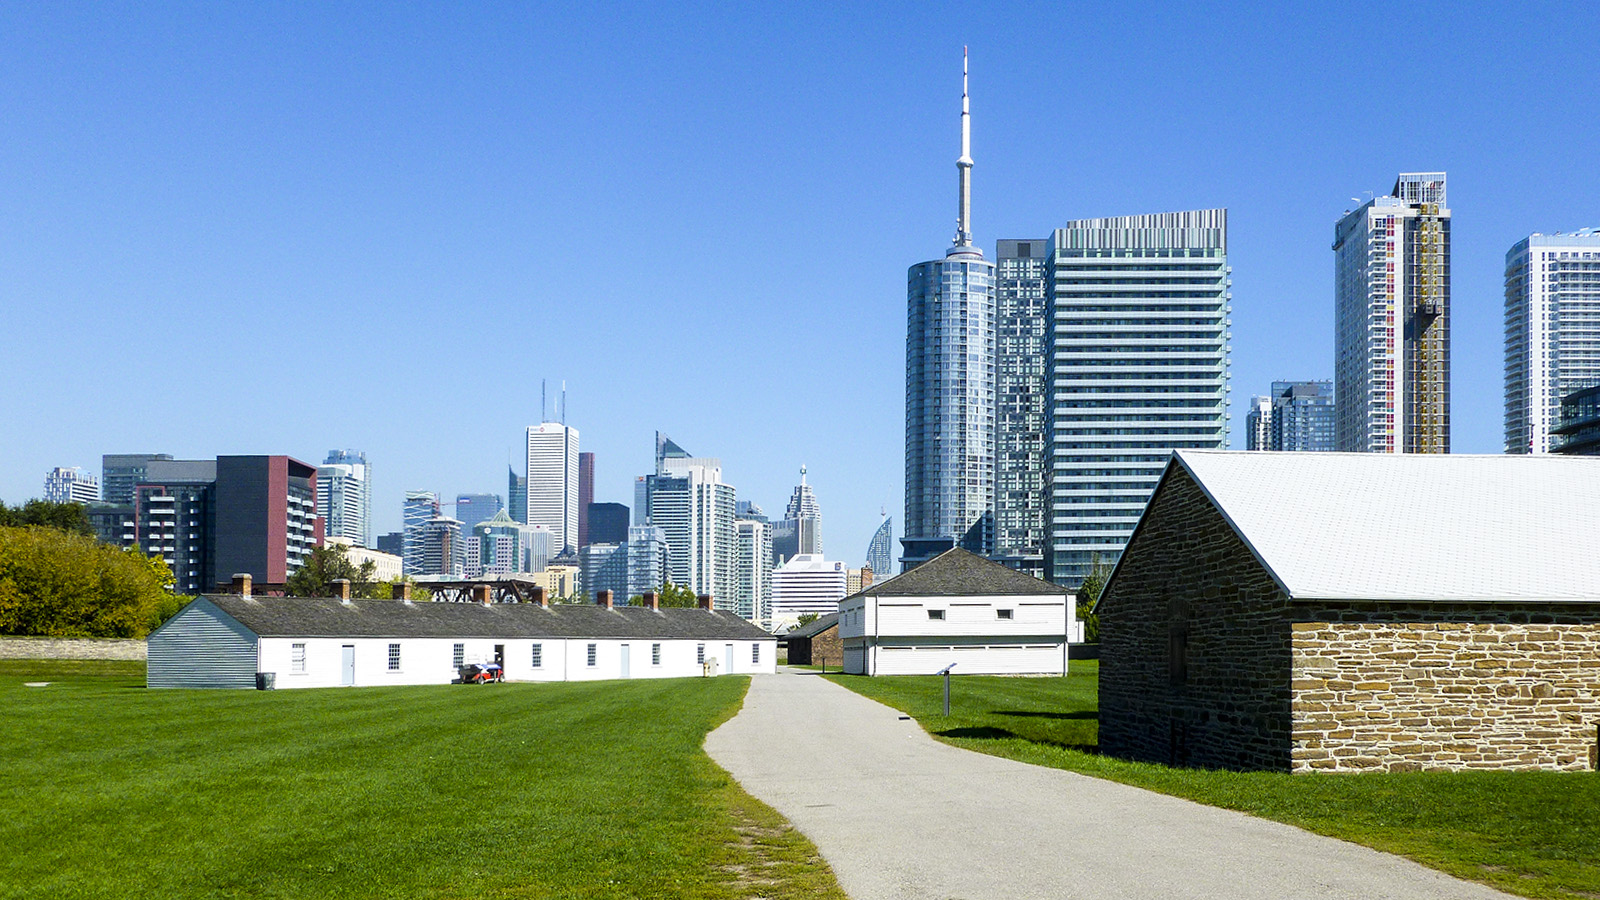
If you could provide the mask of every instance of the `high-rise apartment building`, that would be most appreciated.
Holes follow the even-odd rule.
[[[590,542],[589,527],[590,505],[595,501],[593,488],[595,455],[591,452],[579,452],[578,497],[579,510],[578,515],[578,546],[580,548]]]
[[[972,242],[970,219],[970,133],[966,67],[964,57],[957,228],[953,242],[943,258],[910,266],[907,287],[905,510],[902,565],[909,568],[957,544],[985,555],[991,550],[995,475],[995,267]]]
[[[441,513],[438,494],[430,491],[407,491],[403,501],[403,548],[402,553],[405,575],[425,574],[422,559],[422,539],[426,526]]]
[[[995,287],[996,368],[994,545],[992,559],[1041,578],[1047,542],[1045,503],[1047,397],[1046,368],[1048,324],[1048,263],[1050,240],[1000,240],[997,245]]]
[[[542,525],[550,529],[558,554],[577,551],[579,503],[578,476],[579,434],[577,430],[563,424],[547,422],[527,429],[527,524]]]
[[[637,525],[629,528],[627,546],[628,583],[627,596],[631,598],[652,591],[659,591],[667,581],[667,561],[668,551],[664,529],[647,525]]]
[[[613,594],[614,602],[627,603],[629,584],[629,574],[626,543],[596,542],[588,544],[579,551],[580,567],[580,591],[591,599],[596,598],[601,590],[610,590]]]
[[[1340,451],[1363,452],[1449,453],[1450,449],[1450,211],[1447,206],[1445,172],[1399,174],[1390,196],[1374,198],[1346,214],[1337,222],[1335,240],[1335,376],[1336,446]]]
[[[877,583],[893,575],[892,560],[893,536],[892,517],[886,515],[870,541],[866,556],[866,566],[872,569]]]
[[[769,627],[771,615],[771,574],[773,570],[773,556],[771,546],[771,525],[763,519],[736,517],[735,524],[737,536],[737,583],[735,591],[736,609],[737,614],[764,627]]]
[[[146,475],[149,462],[160,460],[173,460],[172,455],[159,453],[137,453],[133,454],[107,454],[102,457],[101,499],[105,504],[130,505],[134,502],[134,486]]]
[[[466,548],[460,522],[452,517],[437,515],[420,527],[414,547],[414,557],[407,557],[404,563],[413,570],[411,574],[442,576],[453,578],[463,577],[466,559]]]
[[[372,494],[371,467],[364,452],[355,450],[330,450],[323,464],[318,467],[318,514],[324,521],[325,535],[349,540],[355,546],[370,547],[375,543],[371,522]]]
[[[87,470],[77,467],[57,467],[46,475],[44,487],[44,500],[54,503],[75,503],[87,505],[98,502],[100,498],[99,485],[96,476]]]
[[[1562,398],[1580,389],[1600,384],[1600,228],[1588,228],[1569,234],[1532,234],[1509,249],[1505,261],[1505,396],[1504,401],[1505,453],[1549,453],[1554,447],[1552,429],[1559,427]]]
[[[1269,396],[1252,396],[1250,403],[1250,407],[1246,417],[1246,451],[1264,451],[1273,449],[1271,445],[1273,398]]]
[[[663,528],[667,546],[667,571],[673,584],[689,587],[697,593],[714,595],[716,608],[732,611],[737,608],[737,537],[734,512],[736,499],[734,486],[722,483],[719,459],[680,457],[661,460],[662,473],[648,477],[649,524]]]
[[[1227,210],[1211,209],[1073,221],[1055,231],[1048,267],[1048,298],[1051,326],[1047,371],[1049,391],[1047,510],[1050,536],[1046,574],[1055,584],[1076,585],[1097,561],[1115,564],[1174,449],[1226,449],[1228,441],[1231,285],[1227,254]]]
[[[1332,382],[1328,380],[1315,381],[1281,381],[1272,383],[1271,392],[1272,409],[1267,449],[1279,451],[1326,452],[1335,450],[1336,408]]]

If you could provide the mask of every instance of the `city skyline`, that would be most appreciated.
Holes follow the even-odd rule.
[[[17,353],[5,355],[4,416],[39,426],[0,449],[0,500],[24,502],[55,466],[93,468],[101,455],[155,449],[184,458],[275,452],[313,461],[331,445],[362,447],[374,463],[373,531],[397,532],[404,491],[502,492],[500,473],[537,410],[537,385],[451,420],[433,419],[479,382],[476,373],[417,379],[405,366],[421,335],[438,347],[497,334],[542,336],[540,371],[568,379],[572,423],[598,458],[595,500],[627,502],[632,476],[649,470],[647,435],[662,428],[693,446],[716,447],[741,495],[775,510],[803,459],[829,515],[829,543],[853,566],[887,508],[903,509],[904,268],[948,240],[953,55],[971,44],[980,214],[971,241],[993,260],[997,241],[1088,217],[1228,207],[1234,283],[1234,446],[1241,447],[1248,389],[1281,377],[1332,378],[1333,273],[1328,226],[1398,171],[1448,171],[1460,223],[1452,238],[1452,450],[1496,454],[1502,447],[1503,254],[1521,238],[1596,226],[1594,96],[1576,93],[1552,119],[1538,90],[1553,71],[1580,71],[1596,36],[1586,7],[1555,5],[1445,18],[1434,37],[1445,53],[1395,60],[1387,76],[1439,100],[1425,129],[1402,104],[1376,105],[1340,71],[1386,28],[1378,9],[1177,11],[1153,29],[1105,11],[1039,9],[951,26],[864,9],[706,23],[655,10],[623,25],[575,13],[391,11],[306,21],[268,10],[235,9],[188,21],[157,11],[4,9],[0,22],[17,39],[0,153],[14,178],[0,202],[0,283],[14,347],[61,346],[63,319],[93,324],[71,335],[85,365],[49,371]],[[688,254],[664,256],[648,298],[625,279],[600,279],[621,246],[796,246],[825,234],[831,268],[824,280],[773,278],[766,253],[705,267]],[[154,351],[173,338],[216,345],[241,372],[277,371],[286,360],[337,349],[360,403],[312,381],[292,395],[268,377],[205,379],[199,388],[149,390],[192,380],[193,359]],[[1069,84],[1089,99],[1063,120],[1038,115],[1039,90]],[[1176,66],[1195,72],[1198,90],[1173,97],[1160,80]],[[798,327],[834,336],[809,343],[797,372],[792,339]],[[711,318],[737,324],[724,343],[705,343]],[[471,441],[437,441],[439,423],[465,430]],[[650,370],[621,348],[655,347]],[[772,403],[792,381],[806,388]]]

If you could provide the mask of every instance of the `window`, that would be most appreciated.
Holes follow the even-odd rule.
[[[652,665],[657,666],[661,665],[662,647],[661,643],[653,643],[651,646],[651,661]]]
[[[293,643],[291,650],[291,670],[293,673],[304,674],[306,671],[306,643]]]
[[[401,645],[398,643],[390,643],[388,646],[388,671],[400,671],[401,665]]]
[[[453,654],[452,658],[454,667],[458,669],[464,664],[464,644],[460,643],[456,643],[453,647]]]
[[[534,642],[531,646],[531,666],[534,668],[542,668],[542,644]]]
[[[759,664],[760,660],[760,643],[752,643],[752,649],[751,660],[753,664]]]
[[[697,645],[696,658],[697,664],[703,665],[705,662],[705,645],[702,643]]]
[[[928,620],[945,620],[945,611],[941,609],[931,609],[927,611]]]
[[[587,667],[595,667],[597,664],[597,644],[590,642],[587,646]]]
[[[999,609],[996,610],[998,618],[1004,620],[1010,620],[1014,618],[1014,610],[1010,609]]]

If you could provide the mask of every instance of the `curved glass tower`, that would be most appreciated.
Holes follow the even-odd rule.
[[[906,482],[902,569],[911,567],[955,545],[986,555],[992,543],[995,460],[995,267],[970,240],[970,126],[964,55],[963,91],[961,119],[962,151],[958,162],[958,219],[954,241],[943,258],[913,265],[908,272],[908,318],[906,370]]]

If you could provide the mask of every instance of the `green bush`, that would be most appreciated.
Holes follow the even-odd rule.
[[[98,542],[94,538],[47,527],[0,527],[0,634],[51,637],[142,637],[188,600],[169,593],[174,580],[164,560],[145,556],[137,548],[121,549]]]

